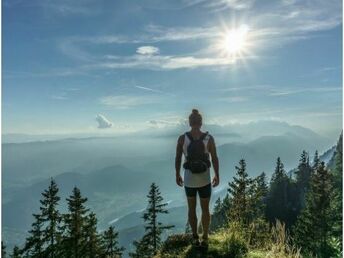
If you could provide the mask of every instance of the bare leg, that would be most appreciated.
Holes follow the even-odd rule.
[[[202,211],[202,219],[201,217],[202,222],[203,234],[203,239],[206,240],[208,239],[208,235],[210,220],[209,204],[210,198],[200,198],[200,202]]]
[[[196,236],[197,234],[197,222],[196,205],[196,197],[187,197],[188,205],[188,217],[189,223],[191,227],[193,235]]]

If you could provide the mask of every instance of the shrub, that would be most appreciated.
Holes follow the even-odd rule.
[[[243,257],[247,254],[248,250],[248,248],[246,242],[239,236],[234,233],[229,233],[229,234],[225,241],[224,242],[224,247],[223,247],[225,254],[226,257],[231,257],[236,258]]]
[[[337,257],[335,258],[343,257],[343,251],[342,253],[341,243],[340,239],[335,238],[331,238],[330,243],[331,248],[332,252],[332,257]]]
[[[175,235],[170,235],[165,241],[162,246],[161,251],[164,252],[177,252],[187,247],[191,242],[192,238],[190,234],[173,234]]]
[[[264,248],[264,249],[270,245],[271,241],[271,236],[269,223],[267,222],[263,219],[259,218],[249,224],[249,225],[246,232],[249,246],[255,248]]]
[[[272,236],[272,242],[270,246],[269,251],[266,256],[266,257],[277,258],[301,258],[300,249],[298,249],[294,246],[291,244],[291,240],[288,234],[285,229],[285,224],[280,222],[278,219],[275,226],[273,227],[271,232]]]
[[[224,252],[224,256],[227,257],[231,257],[236,258],[243,257],[247,254],[248,250],[248,247],[246,242],[244,238],[243,228],[241,224],[237,222],[231,222],[228,229],[224,232],[224,239],[222,248]]]

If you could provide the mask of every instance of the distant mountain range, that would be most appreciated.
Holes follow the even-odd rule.
[[[115,164],[121,164],[132,169],[150,162],[155,162],[173,158],[177,136],[184,132],[186,128],[180,125],[163,129],[157,128],[123,136],[75,138],[52,140],[45,140],[21,143],[2,143],[2,152],[3,188],[31,184],[40,180],[66,172],[88,173]],[[285,149],[294,146],[292,151],[298,152],[303,148],[313,152],[316,148],[320,151],[324,151],[333,145],[336,139],[329,139],[319,135],[309,129],[298,126],[292,126],[284,122],[270,121],[261,121],[244,124],[234,124],[229,126],[206,125],[204,129],[209,131],[215,138],[218,145],[222,145],[227,143],[236,144],[236,148],[245,148],[244,143],[250,149],[252,144],[259,145],[267,144],[270,148],[271,152],[276,153],[275,147],[284,152],[290,152]],[[6,141],[6,135],[2,136]],[[277,144],[279,140],[283,141]]]

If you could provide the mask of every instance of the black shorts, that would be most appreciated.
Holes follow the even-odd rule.
[[[197,191],[198,193],[200,198],[210,198],[211,196],[211,184],[209,183],[208,185],[201,187],[186,187],[185,185],[185,190],[187,198],[188,197],[196,197]]]

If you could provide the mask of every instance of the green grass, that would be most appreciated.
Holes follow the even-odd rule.
[[[245,235],[238,225],[234,223],[227,228],[220,231],[209,236],[209,248],[206,253],[202,253],[191,246],[191,236],[183,234],[172,235],[167,239],[162,247],[160,253],[154,258],[235,258],[301,258],[299,250],[289,244],[289,237],[286,232],[284,224],[278,222],[275,227],[273,227],[270,233],[272,238],[266,239],[260,247],[255,247],[256,241],[261,240],[258,238],[250,239],[254,242],[250,246],[245,239]]]
[[[214,234],[210,236],[209,241],[209,247],[207,252],[202,253],[194,248],[190,243],[190,236],[184,235],[183,234],[171,236],[165,243],[160,252],[155,258],[178,258],[176,257],[185,258],[195,258],[199,257],[204,258],[226,258],[231,257],[226,254],[224,247],[224,240],[223,235],[219,233],[220,234]],[[258,256],[251,256],[254,257],[260,257]]]
[[[247,258],[263,258],[267,257],[267,253],[266,251],[256,250],[252,250],[247,254]]]

